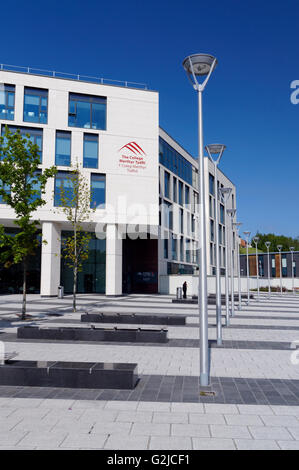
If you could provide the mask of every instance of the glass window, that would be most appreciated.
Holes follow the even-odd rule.
[[[180,180],[179,183],[179,188],[178,186],[179,195],[179,204],[182,205],[183,205],[183,184]]]
[[[190,203],[189,198],[189,193],[190,195],[189,188],[188,186],[185,186],[185,205],[189,204]]]
[[[168,258],[168,240],[166,237],[164,240],[164,258],[168,259],[166,258]]]
[[[37,145],[40,149],[39,153],[40,159],[40,163],[42,163],[42,149],[43,135],[43,131],[42,129],[22,127],[8,126],[8,128],[11,133],[16,133],[18,129],[19,130],[21,135],[26,138],[28,138],[26,134],[29,134],[29,139],[32,143]],[[2,134],[4,134],[5,130],[4,125],[2,128]]]
[[[172,258],[173,260],[177,260],[177,239],[176,239],[174,234],[172,234]]]
[[[106,176],[101,174],[91,174],[91,207],[94,208],[99,208],[101,209],[105,207],[106,184]]]
[[[171,204],[166,201],[165,200],[163,205],[164,217],[164,223],[165,227],[171,230],[172,230],[173,226],[173,219],[172,204]]]
[[[191,218],[191,230],[193,237],[195,233],[195,216],[192,215]]]
[[[71,127],[77,127],[95,129],[106,130],[106,101],[107,101],[105,97],[85,95],[70,93],[69,98],[69,116],[68,125]]]
[[[183,237],[180,237],[180,261],[184,261],[184,241]]]
[[[24,111],[23,120],[26,122],[43,123],[47,123],[48,94],[47,90],[25,87],[24,92]]]
[[[186,245],[185,243],[186,249],[186,262],[190,262],[190,255],[191,245],[191,241],[190,239],[186,239]]]
[[[170,182],[170,175],[169,173],[165,171],[164,174],[164,196],[168,198],[169,198]]]
[[[86,168],[98,168],[98,136],[94,134],[84,134],[83,155],[83,167]]]
[[[1,85],[0,83],[0,119],[7,120],[14,120],[14,114],[15,94],[15,86],[13,85]]]
[[[36,178],[34,176],[32,177],[28,177],[27,180],[31,185],[32,183],[32,190],[37,191],[37,193],[32,195],[30,201],[33,202],[37,199],[41,197],[40,181]],[[41,170],[39,170],[35,172],[35,175],[37,175],[41,174]]]
[[[164,139],[160,138],[159,141],[159,159],[160,163],[185,181],[192,186],[192,164],[187,160],[167,143]]]
[[[210,194],[214,195],[214,177],[213,175],[209,173],[209,190]]]
[[[55,164],[59,166],[70,166],[71,162],[71,132],[60,131],[56,131],[56,147],[55,160]]]
[[[220,206],[220,221],[223,225],[225,223],[224,218],[224,207],[221,203]]]
[[[210,220],[210,238],[213,242],[214,240],[214,221],[212,220]]]
[[[73,186],[72,182],[69,178],[70,173],[65,171],[58,171],[55,177],[54,199],[54,206],[62,206],[61,195],[61,189],[63,188],[64,192],[64,196],[70,201],[73,197]]]
[[[183,233],[184,231],[184,216],[183,209],[180,209],[180,232]]]
[[[177,178],[173,177],[173,201],[176,202],[177,202]]]

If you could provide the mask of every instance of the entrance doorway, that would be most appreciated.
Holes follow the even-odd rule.
[[[158,239],[140,239],[132,240],[128,237],[123,240],[123,293],[158,293]]]

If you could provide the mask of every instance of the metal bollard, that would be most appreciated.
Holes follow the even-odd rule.
[[[176,298],[179,300],[183,299],[182,298],[182,287],[177,287],[176,292]]]
[[[62,286],[58,286],[58,298],[61,299],[63,298],[64,294],[64,287]]]

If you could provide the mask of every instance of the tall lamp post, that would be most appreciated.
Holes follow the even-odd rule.
[[[227,212],[230,218],[231,222],[230,239],[231,241],[230,246],[231,266],[231,316],[234,317],[234,253],[233,232],[233,217],[234,219],[236,213],[236,209],[228,209]]]
[[[294,283],[294,259],[293,254],[294,256],[294,249],[296,249],[292,246],[291,248],[290,246],[291,256],[291,260],[292,276],[292,288],[293,294],[295,294]]]
[[[230,188],[219,188],[219,194],[224,205],[225,229],[226,227],[225,238],[225,287],[226,309],[226,326],[229,326],[230,322],[229,309],[229,286],[228,259],[228,235],[229,233],[227,219],[227,202],[229,198],[232,191],[232,189]]]
[[[260,238],[256,236],[253,238],[254,244],[255,242],[256,252],[256,275],[257,285],[258,301],[260,300],[260,296],[259,281],[259,274],[258,257],[258,250],[257,246],[259,239]]]
[[[221,158],[226,146],[222,144],[210,144],[205,147],[210,159],[214,166],[215,190],[215,222],[216,228],[215,232],[216,252],[216,313],[217,335],[217,345],[222,345],[222,327],[221,304],[221,295],[220,272],[219,242],[219,218],[218,195],[218,166],[220,162]]]
[[[238,309],[241,310],[242,308],[241,289],[240,267],[240,251],[239,244],[238,242],[237,249],[238,247],[237,254],[237,262],[238,280],[238,300],[239,304],[238,305]],[[237,237],[239,241],[239,229],[242,224],[241,222],[238,222],[233,224],[233,225],[236,229],[237,233]]]
[[[270,255],[269,250],[271,243],[270,241],[266,241],[265,244],[267,248],[267,257],[268,275],[268,297],[270,300],[271,296],[270,277]]]
[[[282,260],[281,255],[282,245],[277,245],[277,248],[280,254],[280,264],[279,262],[280,266],[280,290],[282,296]]]
[[[249,305],[250,301],[250,297],[249,290],[250,292],[249,286],[250,288],[249,268],[249,262],[248,249],[249,239],[251,232],[249,231],[245,231],[243,232],[246,237],[246,262],[247,280],[247,305]]]
[[[199,184],[199,277],[199,293],[198,297],[199,303],[200,327],[200,386],[207,386],[209,383],[209,356],[208,333],[208,319],[207,296],[207,271],[206,248],[206,228],[205,205],[204,170],[203,139],[202,110],[202,94],[213,70],[217,64],[217,59],[211,55],[205,54],[194,54],[185,58],[183,62],[183,66],[192,85],[198,96],[198,146],[199,154],[198,158]],[[205,76],[201,84],[198,80]]]

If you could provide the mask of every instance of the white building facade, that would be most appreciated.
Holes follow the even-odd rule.
[[[85,229],[92,232],[89,257],[78,279],[78,292],[92,292],[113,295],[135,292],[153,293],[161,291],[159,279],[165,276],[196,273],[198,237],[198,162],[163,130],[159,128],[159,97],[157,92],[126,86],[115,86],[41,75],[0,70],[0,131],[2,136],[6,126],[13,132],[18,129],[40,147],[40,170],[56,165],[58,172],[48,183],[45,196],[46,204],[33,215],[40,223],[40,238],[47,241],[33,259],[28,274],[29,292],[38,292],[43,296],[57,296],[58,285],[63,285],[66,293],[71,291],[72,275],[62,256],[61,246],[71,227],[61,209],[60,191],[66,184],[67,174],[77,162],[91,187],[92,195],[91,207],[95,209]],[[213,274],[214,260],[214,207],[212,190],[213,167],[206,157],[205,168],[208,273]],[[0,267],[0,293],[20,292],[19,272],[16,266],[8,269]],[[0,200],[0,223],[5,226],[8,233],[16,231],[13,211]],[[220,218],[221,261],[224,270],[224,254],[225,220]],[[234,206],[236,199],[235,186],[219,171],[219,184],[232,189]]]

